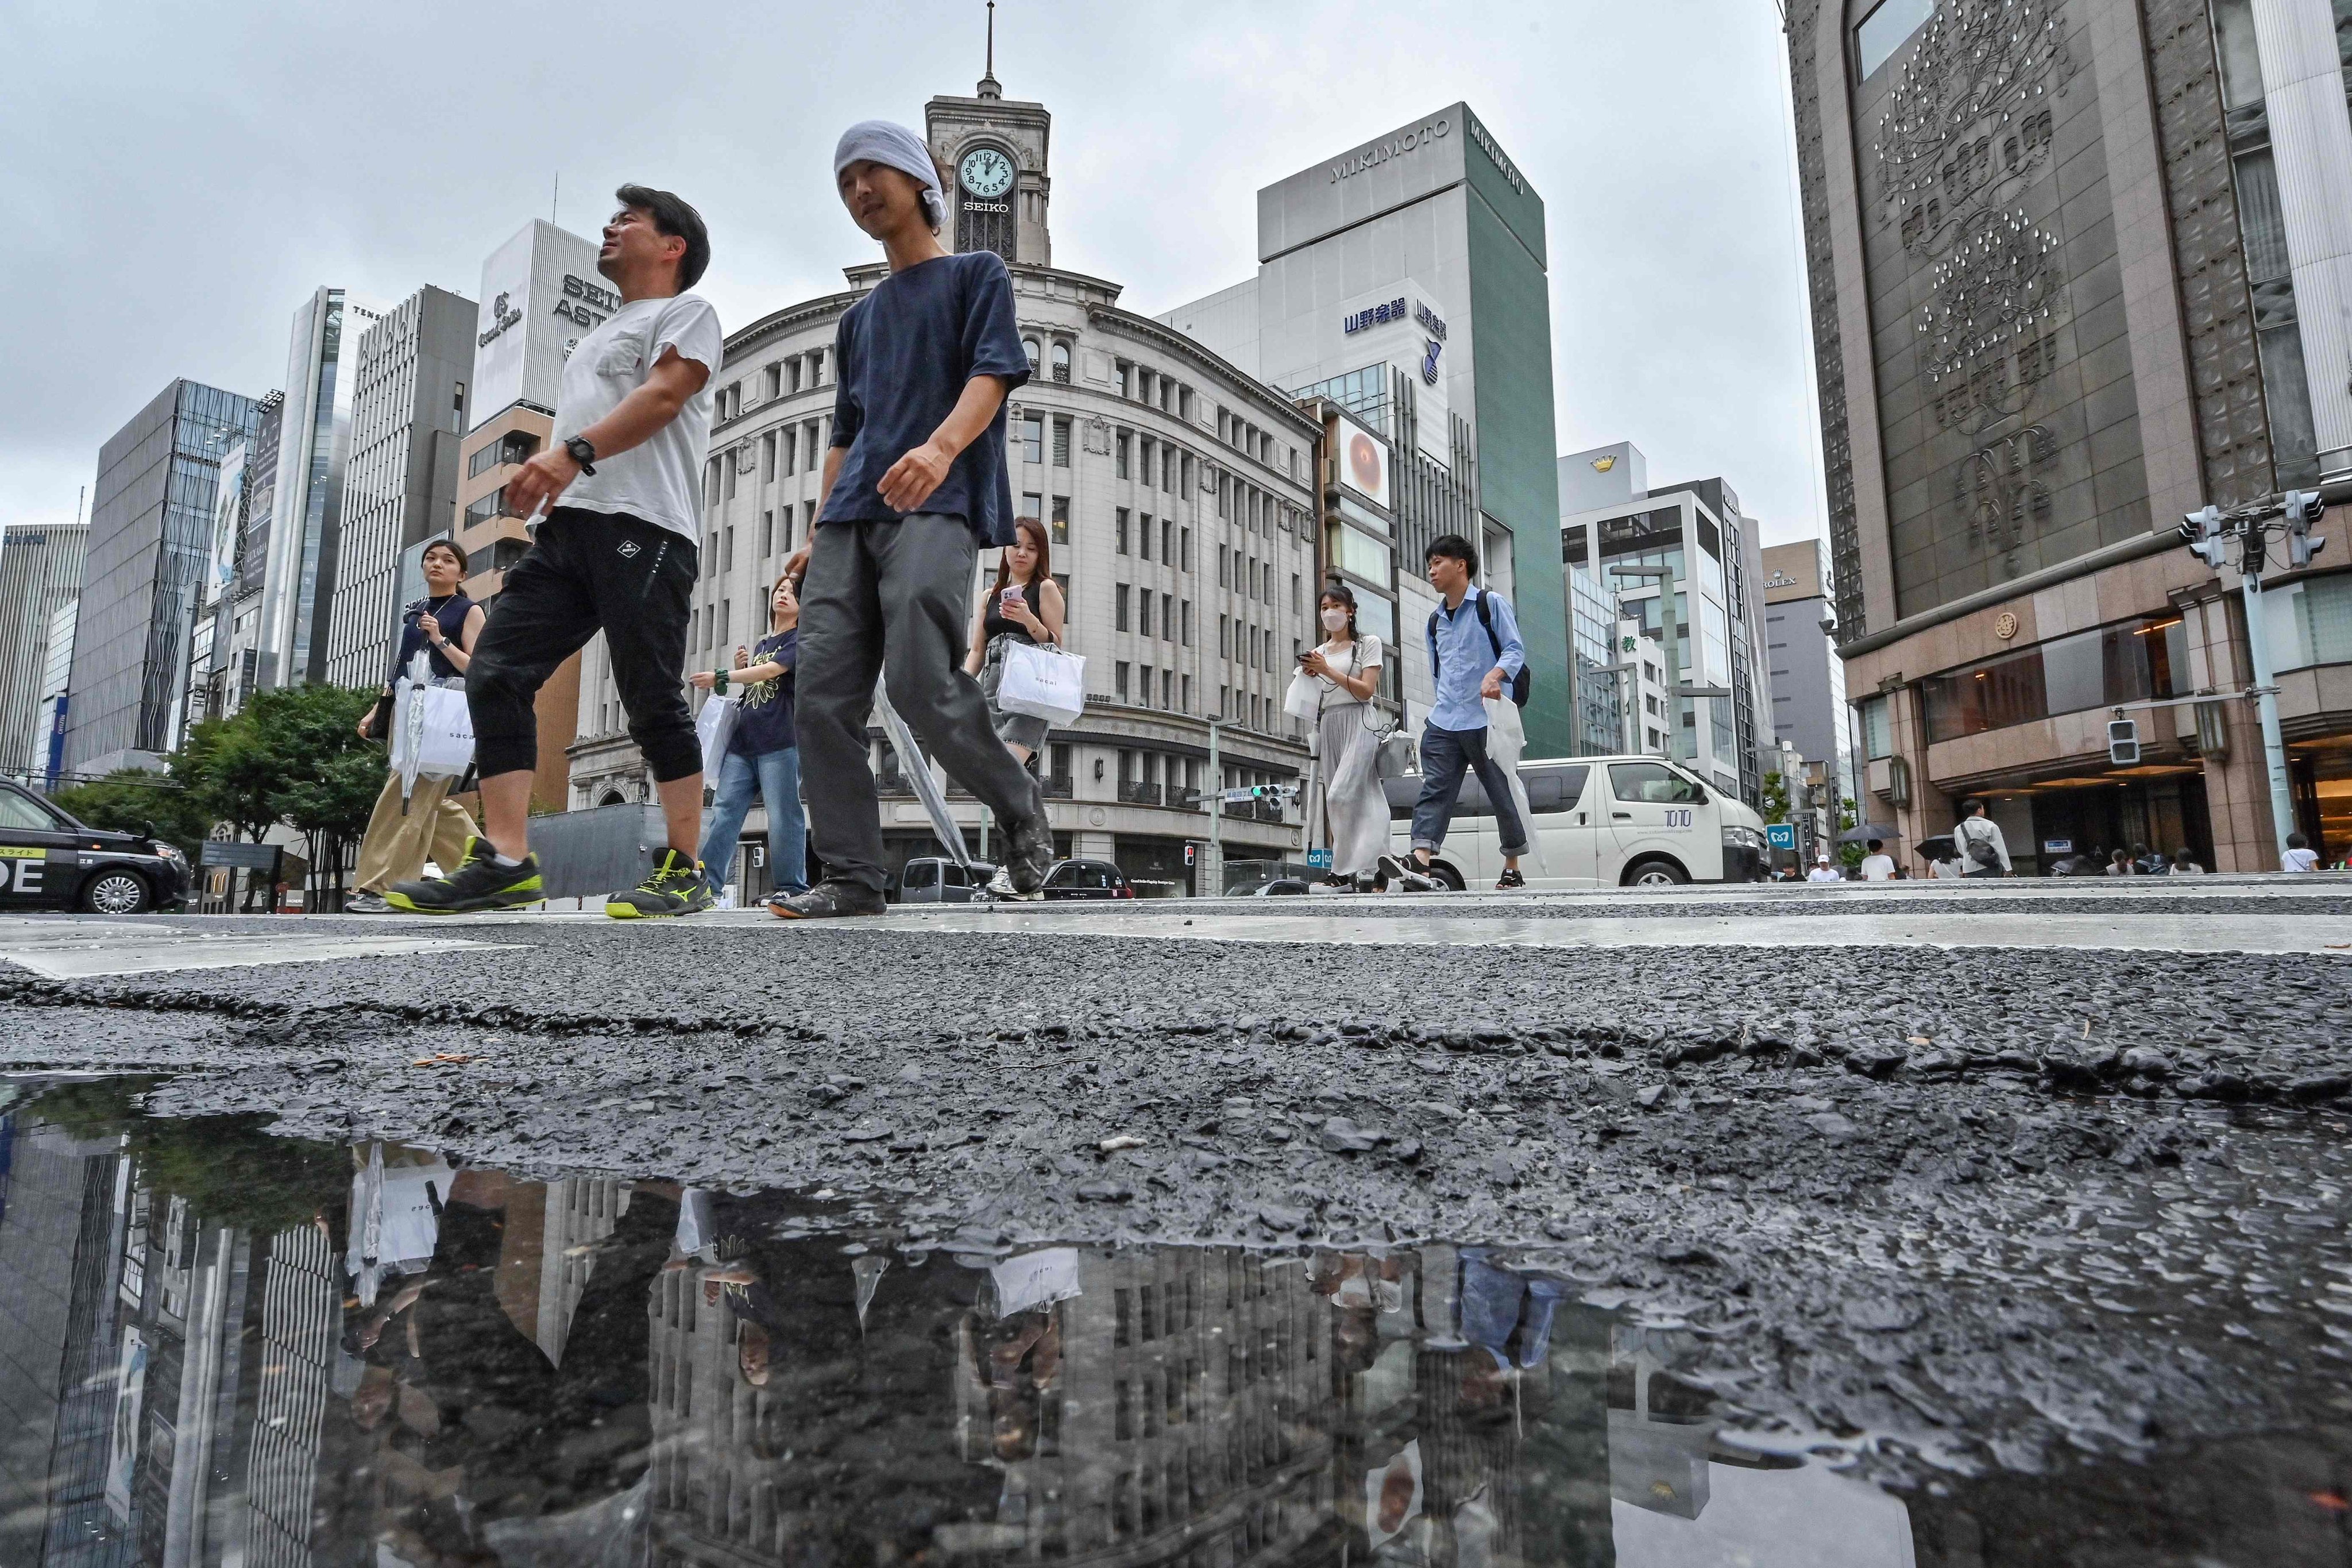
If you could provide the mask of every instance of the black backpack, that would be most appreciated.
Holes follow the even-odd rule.
[[[1473,602],[1478,617],[1487,635],[1498,662],[1502,649],[1488,605],[1489,593],[1482,591]],[[1511,700],[1517,706],[1523,707],[1528,703],[1532,685],[1532,670],[1523,659],[1522,668],[1512,679],[1508,689]],[[1444,613],[1442,609],[1433,612],[1428,624],[1428,633],[1433,651],[1440,616]],[[1436,656],[1433,650],[1433,688],[1436,682],[1438,674]]]

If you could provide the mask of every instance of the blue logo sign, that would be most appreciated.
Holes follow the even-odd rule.
[[[1404,321],[1407,318],[1405,299],[1399,298],[1391,301],[1385,301],[1343,317],[1343,332],[1350,334],[1379,325]]]
[[[1328,868],[1331,864],[1332,852],[1328,849],[1310,849],[1307,856],[1307,862],[1309,867],[1318,868]]]
[[[1796,826],[1791,824],[1774,824],[1767,826],[1767,837],[1769,847],[1775,849],[1794,850],[1797,847]]]

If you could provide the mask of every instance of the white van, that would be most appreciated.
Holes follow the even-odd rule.
[[[1561,759],[1522,759],[1518,771],[1529,799],[1534,853],[1521,861],[1528,889],[1675,885],[1696,881],[1761,881],[1766,876],[1766,839],[1760,814],[1668,760],[1654,756],[1622,755]],[[1466,776],[1433,869],[1450,888],[1490,889],[1504,869],[1495,820],[1474,773]],[[1391,814],[1391,852],[1402,859],[1411,854],[1411,816],[1423,782],[1417,773],[1383,781]]]

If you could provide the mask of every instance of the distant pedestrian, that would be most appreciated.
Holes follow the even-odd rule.
[[[1038,898],[1055,852],[1043,790],[994,733],[986,699],[961,664],[977,552],[1017,543],[1006,458],[1004,399],[1032,374],[1018,331],[1012,282],[1002,258],[985,248],[952,253],[938,238],[947,210],[937,167],[922,137],[898,124],[868,120],[843,134],[835,151],[835,188],[858,227],[882,245],[890,270],[843,315],[836,335],[837,391],[803,609],[798,721],[813,837],[827,875],[815,888],[769,906],[782,919],[881,915],[887,875],[867,728],[877,673],[918,742],[987,807],[1006,831],[1005,855],[991,893],[1024,899]]]
[[[713,896],[730,884],[741,828],[756,793],[765,805],[771,868],[778,898],[806,890],[806,833],[799,791],[799,757],[795,741],[794,686],[798,658],[799,582],[788,572],[771,586],[771,632],[748,650],[739,649],[736,668],[693,673],[688,683],[720,695],[740,688],[736,722],[718,778],[713,808],[698,854]]]
[[[1841,870],[1833,865],[1828,852],[1824,850],[1819,853],[1816,862],[1805,879],[1811,883],[1822,883],[1841,882],[1845,879]]]
[[[1042,521],[1026,516],[1015,519],[1016,541],[1003,550],[996,574],[971,635],[971,645],[964,663],[965,673],[978,677],[996,735],[1025,765],[1044,745],[1051,726],[1045,718],[1003,710],[997,699],[1010,647],[1059,646],[1066,614],[1064,597],[1050,571],[1050,544]]]
[[[2011,876],[2013,866],[2000,826],[1989,818],[1983,800],[1970,798],[1963,803],[1963,815],[1954,832],[1955,843],[1966,864],[1964,874],[1969,878]]]
[[[710,259],[709,232],[696,209],[674,194],[629,184],[615,192],[619,206],[604,226],[597,269],[615,285],[624,303],[572,348],[562,366],[551,443],[522,464],[502,488],[509,514],[538,521],[533,542],[508,572],[468,680],[485,829],[472,854],[435,880],[398,884],[386,900],[404,911],[441,914],[520,907],[545,901],[540,865],[528,846],[530,797],[539,759],[534,700],[556,669],[600,632],[634,739],[656,782],[667,834],[647,879],[606,899],[605,913],[618,919],[683,915],[710,905],[695,857],[702,807],[701,749],[681,685],[703,520],[702,488],[715,401],[709,375],[725,359],[724,335],[713,306],[690,291]]]
[[[1412,821],[1412,865],[1401,879],[1406,887],[1424,891],[1438,885],[1429,873],[1433,855],[1442,847],[1465,772],[1475,772],[1495,820],[1505,868],[1496,886],[1499,891],[1526,886],[1517,861],[1528,849],[1526,827],[1516,805],[1510,774],[1489,755],[1487,700],[1523,700],[1526,655],[1512,606],[1500,595],[1476,587],[1477,551],[1465,537],[1448,532],[1431,542],[1425,556],[1426,576],[1444,602],[1430,616],[1426,637],[1435,694],[1420,744],[1423,785]]]
[[[1326,583],[1318,605],[1326,640],[1300,657],[1301,669],[1317,682],[1316,753],[1331,864],[1324,886],[1338,891],[1371,887],[1390,829],[1391,816],[1379,774],[1380,735],[1372,729],[1372,703],[1381,678],[1384,651],[1379,637],[1360,632],[1356,624],[1358,605],[1353,591],[1335,578]]]
[[[383,894],[396,883],[421,878],[428,859],[447,873],[456,870],[478,831],[471,814],[448,796],[457,778],[419,774],[404,800],[400,773],[389,773],[356,854],[356,895],[344,906],[349,913],[378,913],[389,910]],[[425,653],[430,679],[461,688],[486,613],[458,588],[467,564],[467,555],[453,542],[440,539],[427,545],[421,558],[427,595],[405,607],[394,658],[379,701],[359,723],[362,737],[389,742],[397,710],[393,702],[395,681],[408,673],[418,653]]]
[[[2145,843],[2136,843],[2131,847],[2132,861],[2136,874],[2146,875],[2161,875],[2166,873],[2169,863],[2166,857],[2151,850]]]
[[[2176,848],[2167,874],[2177,876],[2207,875],[2205,868],[2194,859],[2191,849],[2186,846]]]
[[[2118,846],[2113,852],[2105,871],[2105,875],[2112,877],[2124,877],[2137,874],[2129,850]]]
[[[2320,856],[2309,847],[2307,838],[2300,832],[2293,832],[2287,836],[2286,847],[2282,856],[2282,870],[2290,873],[2314,872],[2319,868]]]
[[[1885,853],[1883,840],[1872,838],[1866,841],[1866,852],[1858,868],[1859,880],[1873,882],[1896,879],[1897,868],[1893,858]]]
[[[1966,875],[1966,870],[1956,852],[1948,847],[1937,855],[1933,863],[1933,878],[1937,880],[1960,879]]]

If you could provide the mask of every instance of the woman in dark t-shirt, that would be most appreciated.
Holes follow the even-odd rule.
[[[1050,572],[1050,549],[1044,525],[1034,516],[1016,519],[1016,542],[1003,550],[998,570],[974,628],[964,670],[979,678],[996,734],[1024,765],[1043,744],[1050,728],[1046,720],[1002,709],[997,700],[1007,649],[1013,646],[1054,646],[1061,643],[1066,602]]]
[[[712,815],[699,850],[705,879],[715,894],[730,883],[741,827],[756,792],[767,808],[770,859],[778,895],[805,891],[806,833],[799,790],[799,762],[794,732],[794,679],[798,660],[799,578],[790,573],[775,581],[771,593],[772,632],[749,649],[738,648],[733,670],[698,672],[688,678],[697,689],[740,696],[736,725],[718,777]]]

